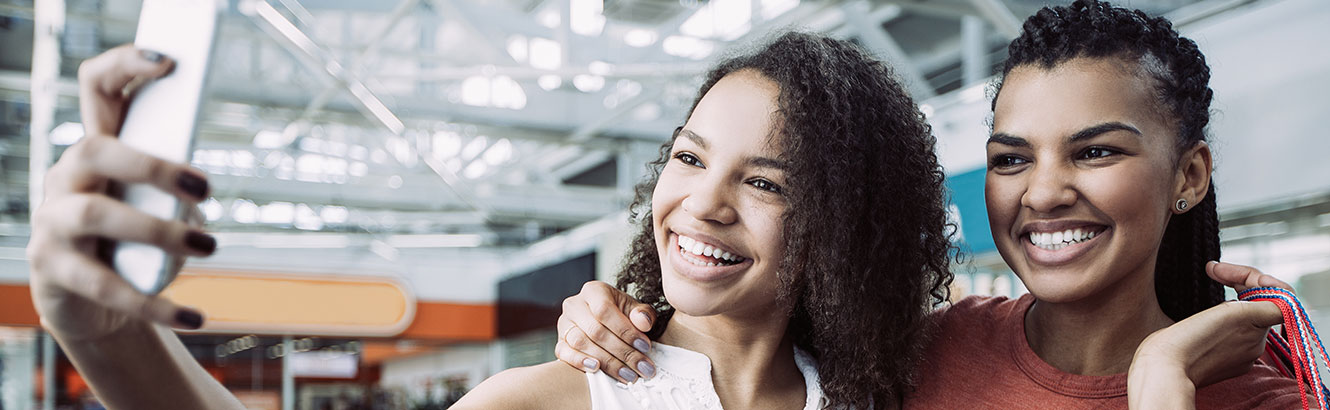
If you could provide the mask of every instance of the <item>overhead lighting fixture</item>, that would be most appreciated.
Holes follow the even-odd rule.
[[[556,70],[562,66],[562,53],[561,46],[557,41],[539,37],[532,37],[529,41],[529,64],[534,68],[546,70]]]
[[[386,244],[395,248],[432,248],[455,247],[476,247],[482,245],[484,241],[482,235],[472,234],[404,234],[390,236],[384,241]]]
[[[711,42],[693,37],[683,36],[671,36],[666,38],[662,42],[662,50],[668,54],[698,60],[704,59],[713,52],[714,46]]]
[[[631,29],[624,34],[624,43],[632,47],[636,47],[640,48],[649,46],[657,41],[657,35],[655,31],[644,29]]]
[[[583,92],[592,93],[599,91],[603,88],[605,81],[604,77],[593,75],[582,74],[574,76],[573,81],[574,87]]]
[[[543,89],[547,91],[551,91],[562,86],[562,79],[560,76],[552,74],[547,74],[539,77],[537,81],[538,85]]]
[[[349,212],[345,206],[325,205],[320,209],[319,216],[325,223],[334,224],[338,224],[347,223]]]
[[[800,0],[760,0],[762,20],[771,20],[791,10],[800,5]]]
[[[605,18],[603,15],[603,0],[569,0],[569,22],[570,28],[574,33],[587,36],[598,36],[601,32],[605,24]]]
[[[701,38],[717,38],[728,41],[736,39],[746,33],[751,28],[752,0],[712,0],[702,7],[679,26],[679,32],[684,35]]]
[[[506,49],[509,55],[516,61],[520,63],[525,63],[528,56],[528,43],[526,37],[519,35],[513,35],[508,39]]]
[[[295,213],[295,205],[290,202],[277,201],[259,207],[259,211],[258,222],[268,224],[290,224],[293,222]]]
[[[588,72],[594,75],[601,76],[606,76],[610,74],[613,69],[613,65],[606,62],[597,60],[592,62],[588,64]]]

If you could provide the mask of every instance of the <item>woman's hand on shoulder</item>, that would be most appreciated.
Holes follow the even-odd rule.
[[[591,409],[590,393],[585,373],[573,370],[557,362],[548,362],[539,365],[507,369],[492,376],[475,387],[450,408],[459,410],[480,409],[530,409],[534,410],[553,409]]]
[[[1130,407],[1134,409],[1173,408],[1183,405],[1194,406],[1194,389],[1247,373],[1264,351],[1265,336],[1270,327],[1283,322],[1282,313],[1275,304],[1268,302],[1229,301],[1205,310],[1150,335],[1139,345],[1128,374],[1128,391]],[[1290,285],[1251,267],[1212,261],[1206,267],[1207,274],[1215,280],[1240,292],[1253,287],[1277,287],[1292,290]]]
[[[622,382],[633,382],[639,377],[650,378],[655,375],[655,365],[645,354],[650,348],[650,339],[643,333],[650,330],[656,318],[654,310],[604,282],[592,281],[586,283],[578,294],[565,299],[562,305],[563,311],[557,322],[559,337],[555,352],[559,360],[581,371],[605,371],[614,378]]]

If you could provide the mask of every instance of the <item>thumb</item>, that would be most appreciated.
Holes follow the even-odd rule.
[[[632,309],[630,319],[638,330],[645,333],[651,330],[656,319],[655,311],[645,304],[635,303]]]
[[[1275,325],[1284,323],[1283,313],[1275,303],[1268,301],[1233,301],[1228,303],[1235,305],[1242,319],[1249,324],[1254,327],[1262,329],[1267,329]]]

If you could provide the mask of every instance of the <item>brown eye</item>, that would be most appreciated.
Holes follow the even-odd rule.
[[[689,153],[685,152],[682,152],[675,155],[674,158],[685,164],[701,168],[705,168],[697,157]]]
[[[1014,155],[998,155],[990,160],[990,168],[1002,168],[1015,166],[1024,164],[1029,162],[1028,160]]]
[[[770,181],[763,179],[758,179],[749,182],[749,184],[760,189],[771,192],[776,193],[781,193],[781,187]]]
[[[1080,156],[1081,159],[1092,159],[1108,157],[1119,153],[1119,152],[1108,148],[1100,147],[1090,147],[1083,151]]]

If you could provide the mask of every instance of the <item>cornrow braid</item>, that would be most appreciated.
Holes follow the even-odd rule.
[[[1018,66],[1035,65],[1046,70],[1076,58],[1117,58],[1136,63],[1141,73],[1153,80],[1154,95],[1161,111],[1169,115],[1177,132],[1176,150],[1179,154],[1207,138],[1205,130],[1210,118],[1209,110],[1213,94],[1208,85],[1210,70],[1195,42],[1179,35],[1166,18],[1148,16],[1144,12],[1117,7],[1098,0],[1078,0],[1067,7],[1045,7],[1025,21],[1021,35],[1009,45],[1009,59],[1004,63],[1003,78]],[[1220,255],[1215,189],[1212,182],[1204,198],[1187,212],[1172,216],[1168,224],[1158,253],[1155,271],[1155,287],[1161,309],[1172,319],[1181,320],[1223,301],[1223,287],[1205,274],[1205,262],[1218,259]],[[1000,81],[995,89],[1001,94]]]

